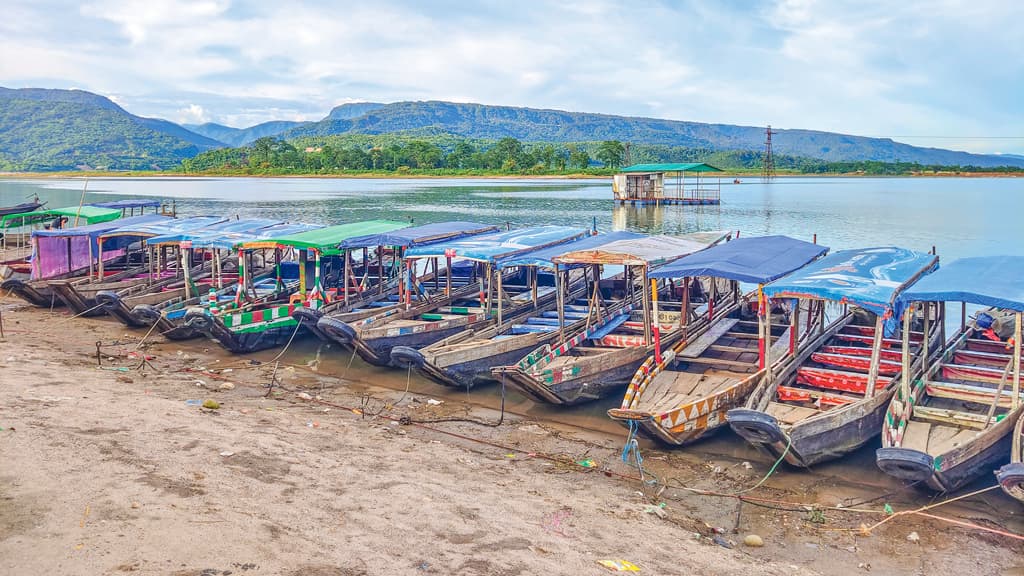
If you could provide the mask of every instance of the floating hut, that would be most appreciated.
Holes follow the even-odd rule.
[[[646,205],[664,205],[668,204],[689,205],[720,205],[720,178],[711,184],[707,179],[702,180],[702,174],[723,171],[718,168],[705,163],[676,163],[674,164],[638,164],[627,167],[614,176],[613,185],[614,200],[619,204]],[[695,176],[690,182],[686,182],[686,173],[691,173]]]

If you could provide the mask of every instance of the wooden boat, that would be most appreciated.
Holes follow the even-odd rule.
[[[401,262],[405,250],[434,243],[461,239],[499,231],[496,226],[472,222],[455,221],[429,224],[378,234],[372,234],[347,239],[339,247],[351,255],[362,252],[362,262],[370,261],[370,249],[375,250],[378,268],[376,274],[378,278],[388,280],[376,282],[376,290],[370,291],[365,290],[365,280],[351,271],[351,266],[345,268],[342,285],[352,287],[353,291],[346,291],[338,300],[319,309],[307,307],[296,308],[292,315],[294,319],[323,340],[330,339],[316,327],[321,318],[328,317],[340,322],[353,322],[381,314],[396,312],[404,306],[404,292],[401,297],[396,293],[404,288],[404,283],[399,283],[398,278],[403,273]],[[424,270],[418,277],[428,291],[432,280],[434,293],[441,291],[440,279],[445,276],[445,290],[450,292],[452,281],[463,287],[465,283],[446,270],[442,276],[435,259],[433,270]],[[359,306],[353,306],[355,298],[361,301]],[[410,293],[410,301],[420,295]]]
[[[888,402],[903,377],[898,357],[902,340],[885,335],[899,324],[891,320],[897,297],[903,290],[937,267],[938,257],[893,247],[839,251],[831,254],[764,288],[765,297],[807,299],[842,303],[843,313],[810,342],[777,374],[769,370],[742,407],[727,411],[727,420],[733,430],[758,449],[795,466],[807,467],[848,453],[872,440],[878,433]],[[928,347],[917,333],[910,346],[910,378],[921,370],[921,359]],[[927,341],[938,341],[939,329],[933,323]]]
[[[658,301],[657,293],[666,286],[658,287],[656,280],[648,293],[648,272],[650,268],[712,246],[729,237],[729,233],[709,232],[689,235],[685,237],[655,236],[613,242],[597,249],[569,252],[553,259],[560,267],[559,274],[564,275],[568,266],[581,265],[592,267],[593,278],[599,278],[601,265],[625,266],[628,289],[639,294],[642,304],[640,311],[630,307],[607,310],[599,283],[593,283],[593,294],[588,303],[589,326],[581,332],[536,349],[516,363],[492,368],[493,375],[537,401],[563,405],[570,405],[602,398],[625,386],[644,360],[658,349],[671,346],[686,334],[699,336],[717,316],[729,314],[739,304],[735,292],[716,294],[713,289],[708,296],[708,313],[694,315],[687,302]],[[560,318],[565,318],[566,310],[564,304],[559,307]]]
[[[1005,492],[1020,501],[1024,502],[1024,418],[1019,417],[1012,436],[1010,459],[1010,463],[1003,466],[996,472],[997,479]]]
[[[31,242],[32,232],[39,230],[52,230],[74,228],[111,221],[120,218],[122,211],[86,205],[76,206],[16,213],[0,216],[0,249],[7,250],[13,248],[28,246]]]
[[[86,282],[70,280],[55,280],[50,282],[50,288],[75,315],[98,316],[107,313],[97,295],[102,292],[115,292],[121,297],[136,296],[162,290],[209,271],[210,262],[202,262],[196,265],[183,261],[180,246],[148,246],[145,241],[159,235],[197,230],[225,221],[222,216],[197,216],[183,219],[170,218],[149,223],[124,225],[99,235],[97,239],[97,267],[95,277]],[[109,274],[109,259],[104,257],[104,253],[124,255],[125,269],[117,271],[112,278]]]
[[[99,264],[99,253],[97,249],[97,241],[100,235],[125,225],[141,225],[172,220],[168,217],[154,214],[149,214],[118,220],[106,221],[78,227],[64,229],[40,230],[33,232],[32,247],[33,256],[27,274],[24,269],[3,281],[0,289],[11,293],[36,306],[49,308],[64,305],[50,286],[50,282],[64,280],[79,283],[88,283],[92,274]],[[102,256],[108,267],[127,263],[125,255],[117,252],[109,252]],[[121,279],[117,274],[107,279]]]
[[[799,313],[787,313],[779,301],[776,314],[768,303],[756,300],[761,291],[745,296],[744,302],[729,314],[718,317],[706,332],[695,338],[682,338],[672,349],[649,356],[634,374],[620,407],[608,411],[608,416],[667,444],[680,445],[694,441],[726,425],[726,411],[741,406],[768,370],[777,369],[792,358],[797,349],[818,333],[823,306],[805,301]],[[761,286],[794,271],[824,254],[829,248],[781,236],[740,238],[685,257],[650,273],[651,278],[676,279],[686,282],[698,277],[733,283],[721,292],[739,292],[738,281]]]
[[[372,220],[340,225],[242,243],[239,252],[240,263],[258,251],[272,251],[280,262],[280,254],[286,250],[296,252],[298,257],[294,278],[277,277],[256,285],[247,271],[253,267],[240,265],[238,289],[233,302],[202,307],[197,306],[187,309],[184,318],[186,325],[209,336],[234,353],[247,353],[284,345],[291,339],[307,333],[292,316],[297,307],[319,308],[337,299],[341,292],[352,289],[338,283],[340,268],[350,266],[347,251],[338,247],[344,241],[352,237],[392,231],[407,227],[407,223],[382,220]],[[367,275],[379,267],[372,262],[363,262],[356,274]],[[349,303],[354,306],[362,303],[361,299]]]
[[[26,213],[36,211],[46,203],[44,202],[40,202],[37,196],[33,201],[4,207],[0,207],[0,217],[9,215]]]
[[[886,473],[920,487],[943,492],[954,491],[1010,459],[1014,428],[1021,416],[1020,364],[1021,314],[1024,306],[1024,257],[995,256],[962,259],[944,267],[903,294],[900,300],[908,307],[913,303],[923,303],[926,311],[932,308],[944,309],[946,302],[963,302],[961,328],[923,372],[923,377],[912,384],[904,382],[889,406],[885,421],[881,426],[882,444],[876,455],[876,463]],[[999,478],[1011,494],[1020,487],[1020,478],[1010,469]],[[966,303],[990,307],[968,324],[966,315]],[[904,326],[909,320],[909,315],[904,315]]]
[[[448,262],[446,270],[457,269],[454,259],[473,262],[478,288],[470,285],[430,295],[424,291],[422,299],[414,305],[411,299],[414,290],[404,290],[405,306],[352,322],[332,316],[319,319],[318,331],[344,349],[353,350],[366,362],[381,366],[391,365],[391,350],[397,346],[420,348],[469,329],[478,330],[502,321],[505,314],[512,316],[544,305],[554,297],[554,289],[533,289],[525,270],[496,272],[495,264],[500,259],[565,243],[589,234],[588,230],[556,226],[547,226],[500,232],[411,248],[406,251],[404,259],[407,281],[414,285],[418,284],[412,273],[417,259],[432,261],[434,270],[439,269],[438,261],[444,257]]]
[[[490,368],[516,362],[529,352],[543,345],[551,343],[565,335],[573,336],[587,327],[590,318],[587,313],[586,284],[581,281],[570,281],[571,288],[566,298],[565,327],[561,330],[555,299],[549,299],[547,305],[539,304],[516,316],[505,316],[502,322],[480,330],[468,329],[417,350],[406,346],[395,346],[391,352],[392,364],[401,368],[411,367],[421,374],[443,385],[469,389],[479,384],[495,381]],[[517,268],[529,269],[528,280],[535,282],[540,278],[539,270],[554,270],[553,258],[572,251],[595,249],[610,243],[627,239],[642,238],[643,234],[628,232],[614,232],[581,238],[572,242],[498,260],[495,267],[500,271]],[[620,282],[618,292],[623,292],[624,283]],[[605,280],[609,288],[613,281]]]
[[[150,327],[160,316],[160,310],[189,301],[192,306],[209,299],[210,290],[223,292],[224,297],[229,298],[237,278],[237,263],[233,244],[261,238],[263,233],[280,234],[313,229],[317,226],[302,224],[287,224],[274,219],[253,218],[228,220],[195,230],[178,231],[149,238],[145,243],[153,249],[180,248],[181,262],[189,262],[193,265],[181,269],[187,273],[176,282],[158,289],[126,294],[116,291],[100,291],[95,297],[103,306],[104,311],[129,327]],[[274,266],[264,266],[254,270],[253,275],[258,280],[274,274]],[[210,262],[209,270],[196,277],[191,276],[191,267],[205,262]],[[228,271],[228,281],[224,280]]]

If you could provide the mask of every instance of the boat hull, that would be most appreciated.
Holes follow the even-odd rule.
[[[882,390],[869,400],[852,405],[848,409],[825,412],[818,416],[792,425],[785,425],[766,412],[749,408],[736,408],[728,411],[727,420],[732,430],[759,450],[775,459],[782,458],[791,465],[804,468],[841,457],[865,445],[879,435],[887,407],[893,393],[892,389]]]
[[[210,315],[205,309],[193,308],[188,311],[185,316],[185,323],[188,327],[217,341],[223,347],[235,354],[244,354],[284,346],[290,339],[302,337],[305,331],[301,326],[297,326],[296,322],[288,318],[279,323],[264,326],[254,330],[246,331],[235,331],[229,328],[218,318]]]
[[[47,280],[39,280],[33,281],[16,278],[11,278],[4,281],[0,286],[0,290],[8,292],[37,307],[43,308],[58,307],[63,307],[64,303],[56,294]]]
[[[514,363],[542,343],[534,340],[520,346],[443,366],[428,361],[420,351],[407,346],[395,346],[391,352],[391,362],[393,366],[404,368],[411,367],[422,375],[442,385],[468,390],[476,386],[497,381],[491,371],[492,367]]]
[[[325,316],[318,321],[317,328],[333,342],[346,349],[353,350],[366,362],[378,366],[392,366],[391,351],[396,346],[415,348],[426,346],[472,327],[462,323],[449,327],[402,334],[399,329],[391,330],[396,334],[369,338],[364,338],[348,323],[330,316]]]

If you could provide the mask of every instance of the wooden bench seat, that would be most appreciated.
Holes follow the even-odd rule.
[[[927,381],[926,386],[926,391],[930,396],[961,401],[973,402],[990,405],[995,398],[996,386],[974,385],[950,382],[936,381]],[[1012,404],[1012,385],[1008,382],[1000,394],[999,406],[1009,408]],[[1024,400],[1024,392],[1020,392],[1020,397]]]
[[[822,406],[838,406],[852,403],[860,399],[860,398],[844,394],[784,386],[778,386],[777,396],[780,401],[801,402],[813,402],[818,403]]]
[[[774,417],[780,422],[784,424],[791,425],[816,415],[821,412],[815,409],[776,402],[773,401],[768,403],[767,413]]]
[[[681,358],[695,358],[700,356],[706,352],[708,348],[732,329],[738,323],[737,319],[728,318],[717,322],[708,330],[694,341],[685,347],[677,356]]]
[[[981,430],[985,428],[985,423],[988,415],[945,409],[933,408],[925,406],[914,406],[912,414],[912,420],[929,422],[936,424]],[[996,420],[993,418],[992,423]]]
[[[804,385],[824,389],[857,394],[864,394],[867,388],[868,374],[819,368],[802,367],[797,370],[796,383]],[[879,376],[876,381],[875,390],[882,389],[890,383],[892,379]]]

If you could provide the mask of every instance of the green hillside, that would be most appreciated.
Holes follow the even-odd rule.
[[[75,170],[86,166],[95,169],[167,169],[179,165],[182,159],[194,156],[200,152],[200,148],[179,138],[142,126],[130,116],[112,109],[77,103],[14,99],[0,99],[0,171],[34,171]]]
[[[179,165],[182,159],[191,157],[204,150],[224,146],[220,142],[192,132],[169,121],[132,115],[105,97],[81,90],[9,89],[0,87],[0,170],[27,171],[73,170],[82,167],[114,170],[137,169],[167,169]]]

